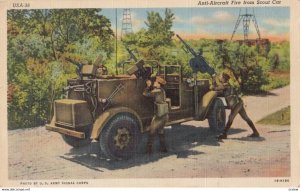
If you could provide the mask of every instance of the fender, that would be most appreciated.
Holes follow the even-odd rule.
[[[112,117],[119,113],[129,113],[136,117],[136,120],[137,118],[140,129],[142,129],[143,128],[141,119],[140,118],[138,114],[133,110],[129,108],[125,107],[113,107],[115,108],[111,108],[105,111],[100,115],[98,117],[94,123],[91,135],[91,139],[97,139],[99,136],[103,128]]]
[[[205,120],[205,119],[212,104],[214,100],[217,96],[217,92],[215,91],[210,91],[206,93],[202,98],[202,100],[200,100],[198,111],[199,115],[194,117],[197,120]]]

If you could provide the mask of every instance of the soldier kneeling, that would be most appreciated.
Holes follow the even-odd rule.
[[[169,107],[167,102],[166,101],[166,95],[164,89],[160,86],[166,84],[165,80],[159,77],[155,77],[152,81],[147,79],[146,83],[146,87],[143,93],[144,96],[150,97],[154,97],[155,108],[155,112],[151,122],[150,129],[148,137],[147,149],[147,153],[150,154],[152,153],[152,149],[154,138],[156,133],[158,133],[160,144],[160,152],[167,152],[165,141],[164,127],[166,123],[168,120],[168,111],[169,113],[168,107]]]

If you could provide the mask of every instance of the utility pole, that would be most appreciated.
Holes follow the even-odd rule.
[[[117,62],[118,64],[117,53],[117,48],[118,34],[117,29],[118,23],[117,25],[118,21],[117,17],[118,19],[117,14],[117,8],[115,8],[115,17],[116,21],[115,19],[116,25],[115,32],[116,30],[115,39],[115,49],[116,53],[115,60],[115,71],[117,76],[118,74],[118,69]]]

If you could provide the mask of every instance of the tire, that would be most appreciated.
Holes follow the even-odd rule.
[[[85,137],[87,138],[83,139],[82,139],[63,134],[62,136],[64,141],[69,145],[75,148],[77,148],[85,146],[91,143],[92,139],[90,139],[91,130],[92,128],[92,124],[91,126],[85,127],[84,129]]]
[[[102,130],[100,134],[99,141],[101,150],[107,158],[115,160],[128,159],[137,153],[138,149],[138,145],[141,137],[140,133],[140,129],[137,121],[134,116],[128,113],[119,113],[109,120]]]
[[[220,98],[216,98],[213,102],[210,109],[207,119],[208,119],[209,126],[212,131],[216,132],[220,132],[224,130],[225,126],[226,115],[224,105],[221,99]]]

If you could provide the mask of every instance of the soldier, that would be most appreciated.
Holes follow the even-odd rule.
[[[96,71],[96,76],[99,77],[103,76],[104,75],[108,75],[108,71],[106,66],[102,64],[99,64]]]
[[[160,152],[167,152],[165,141],[164,127],[167,121],[168,121],[168,117],[169,107],[167,102],[166,101],[166,97],[164,89],[160,86],[166,84],[165,80],[159,77],[155,77],[154,79],[146,81],[146,85],[147,85],[143,93],[144,96],[150,97],[154,97],[155,108],[155,112],[151,122],[149,136],[148,135],[147,152],[148,154],[152,154],[152,149],[154,138],[156,133],[158,133],[160,144]]]
[[[253,132],[249,137],[259,137],[259,134],[253,123],[249,117],[248,116],[245,110],[243,101],[242,100],[237,94],[229,83],[230,76],[226,73],[222,73],[222,75],[220,79],[221,84],[218,86],[216,84],[215,79],[213,79],[213,90],[217,91],[221,91],[224,95],[227,105],[227,106],[231,111],[226,125],[223,133],[216,138],[221,139],[226,139],[227,137],[227,133],[233,122],[233,121],[237,114],[241,114],[240,115],[244,121],[245,120]]]

